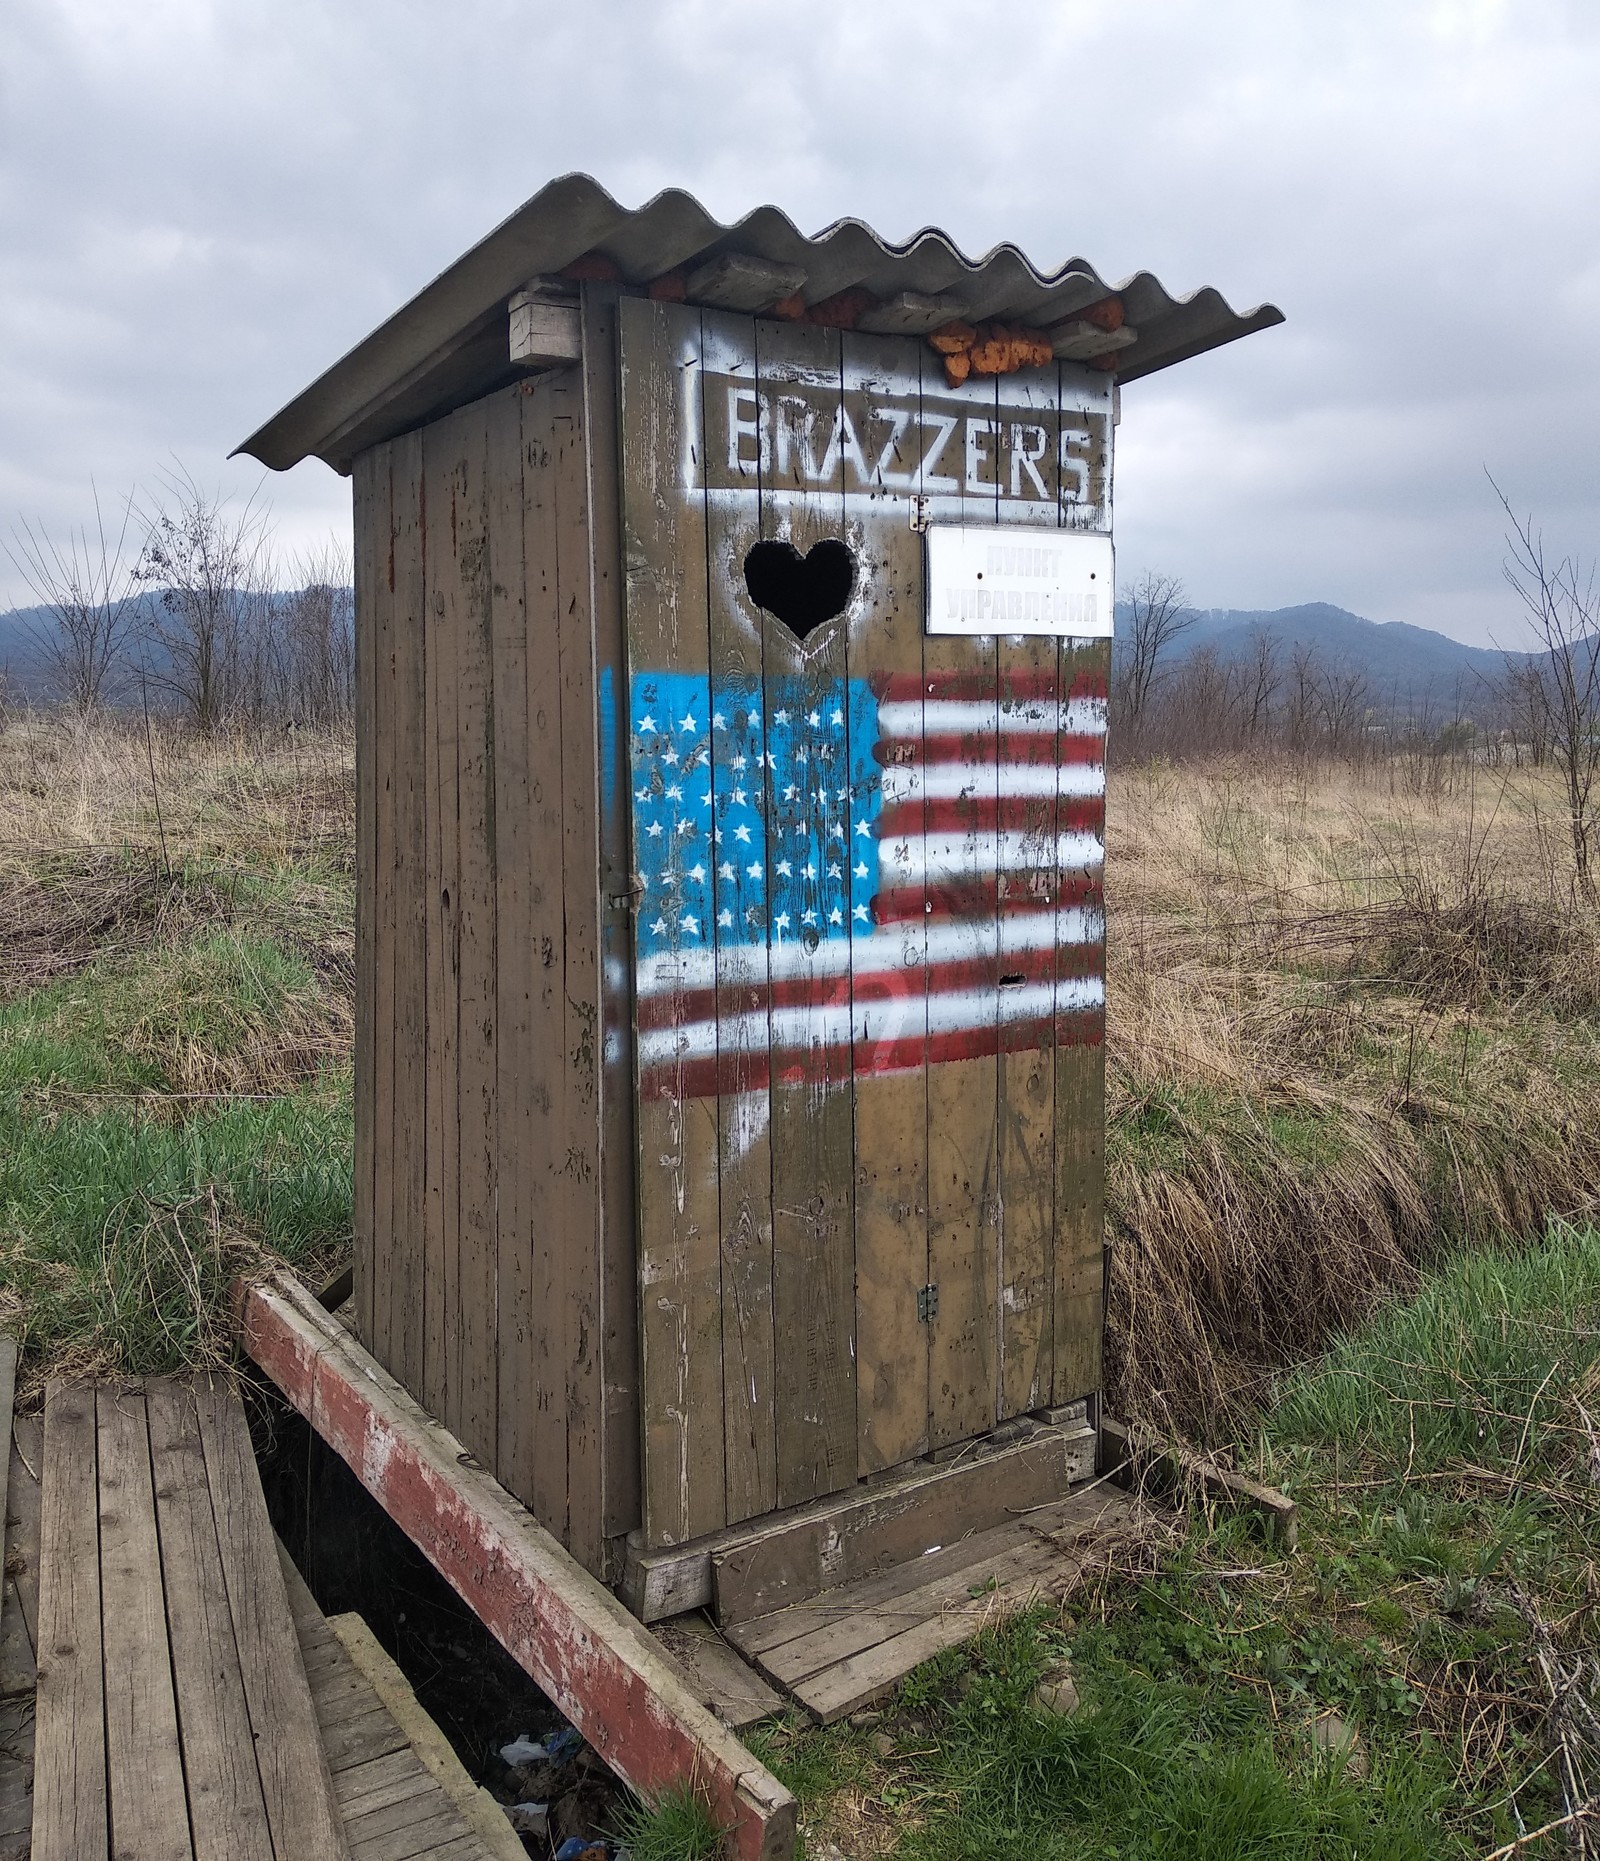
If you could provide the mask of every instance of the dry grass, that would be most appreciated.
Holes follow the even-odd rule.
[[[1395,772],[1224,764],[1120,770],[1112,783],[1109,833],[1109,1232],[1113,1245],[1110,1399],[1119,1410],[1189,1434],[1218,1435],[1237,1425],[1269,1373],[1302,1357],[1400,1290],[1449,1242],[1538,1230],[1547,1215],[1581,1212],[1600,1200],[1600,1123],[1591,1110],[1600,1074],[1600,938],[1571,904],[1554,788],[1537,775],[1458,768],[1453,787],[1409,793]]]

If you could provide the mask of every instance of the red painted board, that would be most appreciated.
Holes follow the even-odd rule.
[[[691,1784],[731,1834],[731,1854],[741,1861],[791,1861],[797,1809],[792,1795],[699,1703],[647,1630],[595,1579],[303,1289],[281,1277],[235,1288],[236,1310],[244,1348],[504,1646],[615,1772],[647,1800],[669,1785]]]

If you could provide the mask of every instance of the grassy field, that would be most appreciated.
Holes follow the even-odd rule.
[[[1600,1244],[1584,1223],[1600,1195],[1600,962],[1595,927],[1569,907],[1566,844],[1546,779],[1418,759],[1361,773],[1283,764],[1119,769],[1111,790],[1108,1237],[1113,1245],[1109,1386],[1111,1411],[1210,1442],[1303,1499],[1302,1553],[1280,1562],[1239,1521],[1189,1516],[1093,1580],[916,1676],[879,1721],[822,1733],[779,1727],[765,1747],[806,1801],[814,1854],[953,1856],[1398,1856],[1479,1853],[1563,1814],[1562,1761],[1600,1782],[1581,1687],[1552,1709],[1548,1674],[1596,1643]],[[349,1244],[353,777],[348,743],[292,736],[265,746],[18,717],[0,730],[0,1323],[25,1339],[24,1399],[58,1367],[155,1370],[226,1353],[223,1289],[238,1266],[271,1252],[316,1280]],[[635,1843],[645,1861],[695,1854],[694,1815],[682,1804]],[[1034,1709],[1035,1685],[1069,1658],[1084,1709],[1064,1719]],[[1560,1830],[1515,1852],[1559,1853]]]

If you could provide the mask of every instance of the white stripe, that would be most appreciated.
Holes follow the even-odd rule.
[[[879,731],[886,737],[919,738],[977,731],[992,736],[996,733],[1091,735],[1104,735],[1107,727],[1107,702],[1101,698],[1074,698],[1064,703],[1051,699],[1024,701],[1002,711],[996,702],[931,698],[920,700],[889,700],[878,704]]]
[[[1105,772],[1100,764],[977,764],[954,761],[935,761],[920,767],[893,764],[883,770],[881,787],[884,805],[917,798],[940,799],[992,798],[996,796],[1053,797],[1058,794],[1074,797],[1098,796],[1105,792]]]
[[[889,835],[883,844],[880,870],[898,886],[956,878],[979,881],[999,872],[1080,871],[1095,869],[1104,862],[1103,846],[1095,835],[1080,832],[1057,835],[1053,845],[1047,836],[1015,830],[981,829],[966,835],[950,829],[927,836]]]
[[[1057,1013],[1099,1007],[1105,998],[1100,978],[1081,978],[1001,990],[971,990],[927,996],[925,1028],[930,1035],[977,1030],[1021,1020],[1046,1019]],[[747,1051],[767,1044],[792,1051],[819,1045],[839,1048],[852,1040],[852,1011],[848,1003],[823,1007],[788,1007],[732,1017],[721,1023],[723,1044],[730,1051]],[[637,1047],[640,1072],[717,1057],[719,1024],[714,1020],[700,1020],[675,1028],[640,1035]],[[858,1012],[870,1039],[892,1039],[898,1031],[872,1031],[873,1011],[881,1006],[887,1019],[894,1004],[865,1003]],[[915,1032],[923,1032],[922,1001],[916,999]]]
[[[864,975],[909,971],[993,952],[995,921],[987,918],[981,925],[942,921],[885,926],[868,936],[822,941],[811,955],[796,941],[771,947],[766,969],[771,980],[783,981],[802,976],[826,977],[851,971]],[[1003,948],[1016,952],[1098,943],[1105,935],[1104,914],[1099,909],[1074,906],[1057,911],[1050,909],[1008,912],[1001,917]],[[642,995],[715,988],[717,982],[716,951],[706,948],[641,958],[636,985]],[[754,960],[740,967],[740,981],[761,973],[761,945],[737,945],[724,954],[736,957],[746,953]]]

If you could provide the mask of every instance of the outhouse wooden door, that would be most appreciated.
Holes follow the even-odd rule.
[[[1027,601],[1006,614],[1020,632],[961,637],[925,631],[925,524],[1109,528],[1111,419],[1106,379],[1067,364],[951,386],[926,343],[624,299],[619,320],[629,739],[621,750],[632,830],[645,1538],[657,1547],[845,1488],[861,1477],[1098,1388],[1101,1327],[1104,718],[1109,645],[1025,633]]]

